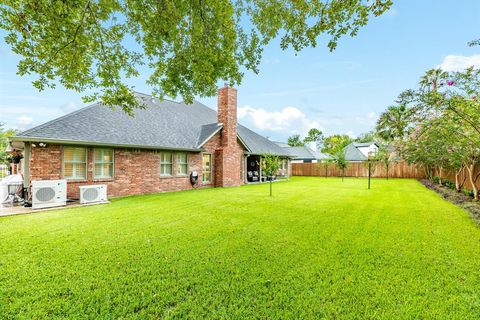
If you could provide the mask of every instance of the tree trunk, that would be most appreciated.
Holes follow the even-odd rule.
[[[426,169],[427,173],[427,178],[431,181],[433,181],[433,175],[434,175],[433,171],[434,169],[430,166],[429,165]]]
[[[438,182],[441,186],[442,184],[442,179],[443,167],[440,165],[436,167],[436,173],[438,178]]]
[[[455,171],[455,188],[457,192],[461,192],[462,189],[466,178],[465,176],[462,182],[460,180],[460,176],[463,170],[463,167]]]
[[[370,189],[371,177],[371,162],[369,162],[368,165],[368,189]]]
[[[478,190],[475,183],[478,177],[478,174],[476,177],[474,176],[475,164],[471,164],[466,166],[468,172],[469,180],[472,186],[473,196],[473,198],[476,202],[478,199]]]
[[[389,178],[389,164],[387,164],[386,167],[386,180],[390,179]]]
[[[461,190],[460,186],[459,175],[458,171],[456,171],[455,174],[455,188],[457,192],[460,192]]]
[[[272,195],[272,178],[270,178],[270,198]]]

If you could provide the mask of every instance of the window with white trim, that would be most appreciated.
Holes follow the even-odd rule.
[[[212,180],[212,165],[211,161],[212,159],[212,155],[210,154],[203,154],[202,159],[202,182],[211,182]]]
[[[161,162],[160,169],[160,175],[163,176],[172,176],[173,170],[173,153],[171,152],[161,152],[160,155],[161,160],[159,161]]]
[[[114,153],[113,149],[94,149],[94,178],[97,179],[108,178],[113,178],[114,158]]]
[[[65,179],[72,179],[83,180],[87,178],[87,149],[79,147],[63,147],[63,171]]]
[[[186,176],[188,173],[188,164],[187,153],[185,152],[178,152],[177,154],[176,152],[177,170],[177,176]]]

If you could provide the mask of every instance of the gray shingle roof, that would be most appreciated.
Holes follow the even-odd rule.
[[[239,124],[237,128],[238,135],[242,141],[248,148],[250,153],[255,154],[270,154],[286,156],[290,156],[291,155],[282,148],[278,146],[273,142],[249,129]]]
[[[23,132],[12,138],[12,140],[25,141],[53,141],[57,142],[149,148],[156,149],[171,149],[200,151],[200,144],[219,128],[216,112],[199,102],[195,101],[190,105],[168,100],[161,101],[148,95],[138,94],[139,98],[144,102],[146,108],[136,109],[132,118],[120,109],[113,109],[100,104],[96,104],[86,107]],[[274,143],[243,126],[238,125],[238,137],[246,146],[249,152],[256,154],[269,153],[280,155],[288,155]]]
[[[213,124],[202,125],[200,131],[200,133],[197,145],[198,148],[202,147],[210,138],[223,128],[223,124],[215,123],[211,123]]]
[[[292,147],[287,144],[279,142],[275,143],[280,146],[285,150],[292,156],[294,160],[322,160],[332,158],[328,155],[324,154],[320,152],[313,151],[313,150],[306,146],[302,146]]]
[[[356,145],[354,144],[356,143],[351,143],[345,147],[345,159],[348,161],[365,161],[368,159],[367,158],[363,153],[358,150]]]

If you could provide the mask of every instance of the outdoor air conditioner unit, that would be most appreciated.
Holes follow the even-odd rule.
[[[92,185],[88,186],[81,186],[80,189],[80,202],[81,204],[85,204],[101,202],[106,202],[107,200],[107,185]]]
[[[67,185],[66,180],[44,180],[40,181],[32,181],[32,209],[48,208],[52,207],[65,206],[66,204],[66,195]]]

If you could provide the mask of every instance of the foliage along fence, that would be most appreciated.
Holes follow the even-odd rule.
[[[342,170],[332,163],[327,164],[317,163],[292,163],[292,172],[293,176],[310,176],[333,177],[342,177]],[[426,177],[423,168],[400,161],[402,162],[392,162],[389,167],[388,173],[388,177],[395,178],[406,178],[421,179]],[[345,177],[368,177],[368,167],[366,162],[350,162],[345,170]],[[387,177],[387,171],[384,164],[380,163],[372,163],[372,177]]]
[[[460,184],[463,184],[463,188],[465,189],[472,190],[472,185],[469,180],[468,170],[464,167],[459,176],[459,180]],[[451,171],[439,173],[437,170],[434,175],[441,177],[444,182],[444,180],[448,180],[454,182],[455,182],[455,173]],[[480,166],[477,166],[474,171],[476,175],[480,174]],[[475,184],[477,187],[477,189],[480,189],[480,178],[477,178],[477,180]]]

